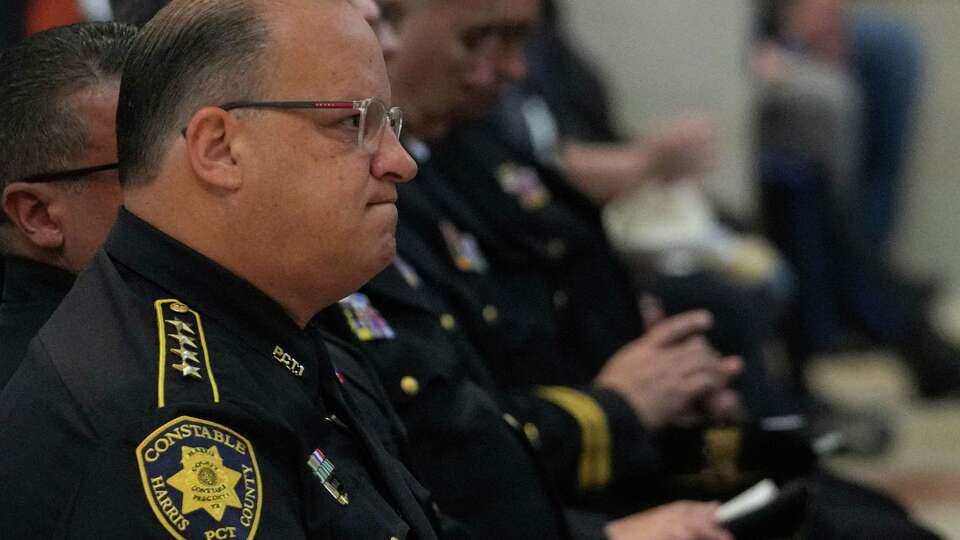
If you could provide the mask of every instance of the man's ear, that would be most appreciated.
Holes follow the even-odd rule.
[[[235,138],[240,126],[234,117],[228,112],[216,107],[205,107],[194,114],[184,134],[188,154],[193,170],[200,179],[212,186],[232,191],[240,187],[242,176],[235,154]]]
[[[2,207],[4,212],[26,242],[45,250],[60,250],[65,242],[60,216],[62,189],[49,183],[34,183],[14,182],[5,188],[2,195]]]

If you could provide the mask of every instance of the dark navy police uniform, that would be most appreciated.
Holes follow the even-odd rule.
[[[42,325],[46,322],[72,286],[75,276],[60,268],[18,257],[8,257],[4,259],[5,275],[0,303],[0,391],[19,366],[30,341]]]
[[[0,494],[0,530],[9,538],[295,538],[436,539],[428,495],[401,463],[387,453],[350,410],[331,364],[328,347],[314,328],[300,329],[276,303],[236,276],[124,210],[104,248],[35,339],[21,367],[0,396]]]

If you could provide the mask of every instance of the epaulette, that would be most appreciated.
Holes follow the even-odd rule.
[[[174,299],[159,299],[154,302],[156,312],[158,336],[157,407],[162,408],[172,401],[187,399],[218,403],[220,399],[219,391],[211,365],[211,361],[204,332],[201,316],[181,301]]]

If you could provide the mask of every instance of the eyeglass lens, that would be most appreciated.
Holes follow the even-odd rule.
[[[379,146],[384,129],[388,123],[393,130],[398,138],[402,125],[402,118],[399,108],[387,109],[385,104],[381,100],[373,99],[368,102],[364,120],[363,133],[363,146],[368,150],[372,150]]]

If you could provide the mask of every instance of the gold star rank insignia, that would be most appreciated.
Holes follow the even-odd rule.
[[[253,540],[257,531],[262,505],[262,483],[253,447],[245,437],[223,425],[196,417],[181,416],[152,431],[137,447],[137,459],[145,494],[154,513],[166,530],[179,539],[235,538]]]
[[[158,372],[159,377],[158,394],[158,408],[165,405],[167,388],[184,389],[182,381],[205,381],[209,383],[211,396],[214,402],[219,402],[219,394],[212,370],[201,319],[199,314],[180,301],[171,299],[162,299],[155,302],[157,316],[159,353]]]

